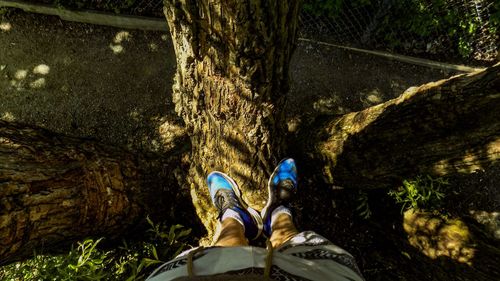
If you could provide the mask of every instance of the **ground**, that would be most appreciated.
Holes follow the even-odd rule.
[[[174,137],[183,133],[182,123],[175,114],[171,98],[171,84],[175,68],[175,59],[169,35],[165,33],[128,30],[66,22],[53,17],[11,11],[0,17],[0,119],[33,124],[69,135],[94,138],[106,143],[138,150],[161,152],[170,149],[166,144]],[[360,192],[347,188],[339,190],[315,185],[314,174],[305,163],[298,163],[301,170],[301,198],[297,204],[297,221],[301,229],[313,229],[352,252],[368,280],[420,280],[425,277],[445,280],[450,276],[473,281],[475,271],[483,262],[479,253],[470,265],[442,256],[432,260],[408,242],[400,208],[381,189],[366,193],[372,213],[371,219],[362,219],[354,210],[359,204]],[[454,73],[396,62],[368,55],[307,43],[299,42],[291,64],[292,89],[289,94],[287,109],[289,130],[293,133],[319,115],[338,115],[357,110],[394,98],[410,87],[448,77]],[[498,229],[500,198],[497,185],[500,169],[497,165],[470,175],[450,179],[453,189],[444,205],[448,217],[467,217],[469,227],[481,230],[492,243],[499,244],[493,237]],[[491,270],[492,279],[499,278],[498,268]],[[461,229],[461,224],[448,226]]]

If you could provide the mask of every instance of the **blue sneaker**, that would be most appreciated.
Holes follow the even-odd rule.
[[[219,212],[218,217],[220,220],[227,209],[231,209],[239,213],[244,223],[245,229],[245,236],[251,240],[254,240],[258,238],[262,232],[262,220],[258,212],[249,206],[242,200],[240,191],[235,181],[227,175],[221,172],[215,171],[208,175],[207,182],[211,198],[213,203]]]
[[[295,162],[291,157],[280,161],[270,177],[268,184],[268,200],[261,212],[261,216],[263,221],[263,228],[264,234],[268,237],[270,237],[272,232],[271,227],[271,216],[274,209],[281,205],[287,206],[290,200],[297,191],[297,171]]]

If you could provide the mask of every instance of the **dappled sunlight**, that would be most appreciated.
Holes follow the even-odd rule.
[[[0,30],[3,32],[7,32],[11,30],[12,29],[12,25],[10,23],[6,22],[1,22],[0,25]]]
[[[13,148],[20,148],[21,146],[21,145],[15,142],[8,138],[2,137],[0,137],[0,147]]]
[[[11,79],[10,84],[14,89],[20,90],[25,89],[27,86],[32,89],[41,89],[45,87],[47,83],[47,79],[44,77],[39,77],[48,75],[50,71],[50,67],[46,64],[38,64],[30,71],[24,68],[13,71],[13,74],[10,74]],[[2,65],[2,72],[7,66]],[[11,72],[7,68],[7,73]]]
[[[364,107],[368,107],[384,102],[383,94],[382,93],[380,89],[376,88],[372,90],[367,92],[361,92],[360,95],[360,100],[362,103]]]
[[[37,65],[33,70],[34,75],[35,74],[46,75],[50,72],[50,67],[48,65],[44,64],[39,64],[41,65]]]
[[[440,175],[445,175],[451,172],[455,172],[469,174],[482,169],[481,160],[482,155],[478,154],[478,152],[470,151],[465,151],[463,156],[459,159],[444,159],[437,162],[433,165],[433,170],[435,174]],[[489,155],[492,161],[500,158],[500,151],[498,145],[491,146],[491,144],[487,144],[488,152],[495,152]],[[456,163],[464,163],[460,165]]]
[[[110,44],[109,47],[113,52],[115,54],[119,54],[123,52],[124,50],[124,49],[122,45],[118,45]]]
[[[492,212],[490,212],[479,210],[470,210],[469,212],[472,217],[479,223],[483,225],[490,234],[495,238],[500,240],[500,212],[496,211]]]
[[[339,105],[340,103],[338,96],[329,96],[327,97],[322,97],[314,102],[313,105],[313,109],[317,112],[323,114],[344,114],[349,112],[349,110]]]
[[[404,218],[403,227],[408,235],[408,240],[411,245],[420,250],[423,254],[432,259],[436,259],[440,257],[447,257],[459,262],[471,265],[476,250],[473,246],[469,229],[464,222],[459,219],[453,219],[447,218],[434,214],[422,211],[407,210],[404,214]]]
[[[302,121],[300,117],[293,117],[288,120],[287,125],[288,132],[292,133],[297,132],[301,125]]]
[[[12,122],[10,121],[15,121],[15,119],[14,115],[10,112],[4,112],[0,117],[1,120],[7,121]]]
[[[119,31],[115,36],[113,40],[113,43],[118,44],[120,44],[125,41],[129,41],[131,38],[131,36],[129,32],[127,31]]]
[[[38,78],[29,84],[30,88],[35,89],[40,89],[45,87],[46,83],[46,79],[44,78]]]
[[[109,47],[113,52],[115,55],[120,54],[124,52],[124,48],[122,44],[127,41],[130,41],[131,37],[132,38],[131,34],[127,31],[118,31],[120,32],[116,33],[114,38],[113,39],[112,43],[110,43]]]
[[[22,80],[26,78],[28,74],[28,71],[24,69],[20,69],[15,72],[14,76],[16,80]]]
[[[137,109],[132,110],[129,114],[129,116],[133,121],[138,122],[139,122],[142,116],[141,115]]]
[[[181,126],[170,121],[167,121],[163,123],[158,127],[158,132],[163,143],[163,145],[166,149],[170,149],[174,147],[175,145],[174,141],[178,138],[186,134],[186,132],[185,127]]]
[[[495,160],[500,160],[500,137],[491,142],[487,145],[487,154],[490,155],[490,160],[494,161]]]
[[[171,37],[167,34],[164,34],[162,36],[161,34],[161,39],[162,41],[166,41]]]
[[[148,44],[148,47],[151,52],[157,52],[159,48],[159,47],[156,43],[152,42]]]

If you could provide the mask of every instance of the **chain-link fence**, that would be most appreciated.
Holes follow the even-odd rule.
[[[304,7],[300,15],[301,29],[301,36],[309,39],[320,40],[335,44],[340,44],[426,57],[447,61],[491,61],[499,58],[500,2],[495,0],[305,0]],[[152,17],[163,17],[162,10],[163,0],[61,0],[36,0],[30,2],[39,2],[71,9],[87,9],[133,15]]]
[[[470,59],[490,61],[496,59],[498,54],[500,23],[499,4],[491,0],[448,0],[434,1],[418,0],[342,1],[336,1],[339,5],[334,9],[327,9],[318,2],[324,4],[330,1],[306,0],[301,17],[302,35],[339,44],[356,45],[371,49],[382,49],[394,52],[432,57],[448,60],[466,60]]]

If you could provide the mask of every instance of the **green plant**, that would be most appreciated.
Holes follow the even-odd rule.
[[[13,10],[6,7],[0,7],[0,16],[4,17],[5,16],[9,15],[9,13]]]
[[[180,253],[188,245],[185,241],[191,231],[179,225],[175,225],[168,227],[164,223],[156,224],[147,218],[150,227],[144,241],[124,241],[122,246],[112,249],[106,249],[99,246],[103,239],[86,239],[76,244],[67,254],[55,255],[35,254],[33,258],[21,262],[17,262],[0,268],[0,280],[10,280],[14,281],[21,280],[144,280],[158,264],[167,261]]]
[[[357,205],[356,210],[357,211],[359,216],[364,219],[368,219],[371,217],[372,213],[369,205],[368,196],[367,192],[363,191],[360,191],[357,199],[358,203],[358,207]]]
[[[441,201],[445,196],[445,186],[449,185],[448,181],[442,178],[433,178],[429,176],[420,176],[412,180],[404,180],[403,185],[396,190],[389,191],[388,194],[394,198],[398,204],[402,204],[401,212],[402,212],[410,208],[417,209],[434,209],[438,207]]]
[[[16,263],[2,268],[0,276],[7,280],[106,280],[106,267],[109,262],[107,259],[111,252],[99,250],[96,248],[102,239],[95,240],[86,238],[83,242],[78,242],[78,246],[70,250],[68,254],[55,256],[35,254],[34,258],[26,261]]]

